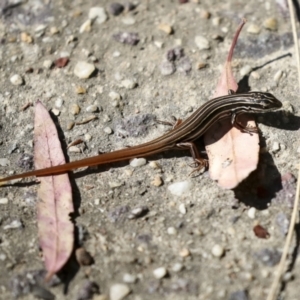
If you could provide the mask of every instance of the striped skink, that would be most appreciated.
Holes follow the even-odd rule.
[[[72,162],[43,169],[36,170],[10,176],[5,178],[1,178],[0,182],[33,176],[43,176],[64,173],[77,168],[98,165],[127,160],[133,158],[144,157],[172,149],[189,149],[197,165],[205,165],[205,161],[201,159],[193,142],[203,135],[211,125],[220,120],[227,118],[231,118],[231,123],[238,127],[242,126],[236,121],[236,117],[240,114],[245,113],[262,113],[272,111],[281,107],[283,104],[270,93],[256,92],[250,92],[241,94],[231,94],[209,100],[184,121],[179,123],[171,130],[162,136],[143,144],[127,148]],[[247,132],[247,128],[244,128]]]

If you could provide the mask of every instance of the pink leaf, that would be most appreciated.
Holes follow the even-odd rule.
[[[50,279],[52,275],[59,271],[67,261],[72,253],[74,241],[74,228],[73,224],[70,220],[70,213],[74,212],[72,197],[72,192],[68,174],[61,174],[53,176],[40,177],[41,183],[38,192],[38,196],[39,200],[37,210],[38,218],[39,242],[42,249],[46,268],[48,272],[46,278]],[[37,101],[35,109],[34,150],[35,169],[45,168],[65,163],[65,159],[61,147],[58,137],[56,128],[48,112],[41,102]]]
[[[241,132],[238,128],[232,127],[230,120],[226,120],[215,123],[215,125],[210,128],[204,136],[204,141],[206,146],[206,150],[209,158],[209,173],[211,178],[218,181],[219,186],[229,189],[234,188],[254,170],[255,170],[258,163],[259,143],[259,139],[258,134],[254,133],[250,134]],[[231,66],[231,62],[234,48],[241,30],[246,21],[244,19],[237,30],[230,49],[224,69],[219,81],[214,97],[227,95],[229,90],[236,92],[238,88],[237,82],[234,78]],[[242,124],[245,127],[256,127],[253,117],[250,115],[243,115],[238,118],[238,122]]]

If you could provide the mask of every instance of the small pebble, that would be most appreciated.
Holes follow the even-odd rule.
[[[22,32],[21,35],[21,41],[26,43],[31,44],[33,41],[33,39],[31,35],[25,32]]]
[[[10,82],[14,85],[22,85],[23,83],[23,78],[18,74],[16,74],[10,77]]]
[[[201,69],[205,68],[207,65],[207,63],[200,61],[201,62],[197,62],[196,67],[196,69],[200,70]]]
[[[13,221],[9,224],[4,226],[3,228],[4,230],[13,229],[17,229],[22,227],[22,224],[20,220],[15,220]]]
[[[61,111],[55,108],[53,108],[52,110],[51,108],[51,112],[56,116],[59,116],[60,112]]]
[[[113,100],[119,100],[117,101],[121,100],[121,95],[119,93],[112,91],[107,95]]]
[[[94,205],[98,206],[100,203],[100,199],[98,198],[94,200]]]
[[[161,169],[161,165],[156,161],[150,161],[149,164],[150,167],[154,169]]]
[[[126,16],[128,17],[124,17],[122,20],[122,23],[126,25],[131,25],[135,24],[136,20],[135,22],[135,19],[129,16]]]
[[[192,65],[189,58],[188,57],[184,57],[180,59],[177,65],[177,69],[178,71],[186,73],[186,74],[191,71],[192,67]]]
[[[162,23],[158,25],[158,29],[165,32],[165,33],[169,34],[169,35],[173,33],[173,29],[172,26],[171,26],[168,24]]]
[[[104,8],[102,7],[91,7],[89,11],[88,18],[92,20],[96,20],[97,23],[100,24],[104,23],[107,19],[108,17],[106,13]]]
[[[145,165],[146,165],[147,162],[145,158],[135,158],[130,161],[130,166],[135,167],[139,167]]]
[[[123,282],[128,283],[135,283],[137,281],[137,277],[135,275],[127,273],[126,272],[123,276]]]
[[[149,208],[146,206],[142,206],[131,210],[130,214],[128,215],[128,219],[134,219],[145,216],[149,211]]]
[[[110,296],[110,300],[121,300],[125,298],[131,291],[131,289],[127,286],[129,285],[123,284],[115,284],[110,287],[109,296]]]
[[[52,35],[54,35],[59,33],[60,31],[56,26],[52,26],[50,29],[51,36]]]
[[[222,257],[224,253],[224,249],[221,245],[215,244],[217,245],[214,245],[211,251],[213,255],[213,256],[218,257]]]
[[[185,214],[187,213],[186,207],[184,203],[181,203],[179,206],[179,212],[184,215]]]
[[[103,131],[107,134],[109,135],[113,133],[113,130],[109,127],[108,126],[104,128]]]
[[[76,115],[79,114],[81,109],[80,108],[78,104],[72,104],[70,108],[70,112],[72,115]]]
[[[138,33],[130,32],[120,32],[118,33],[113,35],[113,38],[117,41],[121,43],[126,44],[133,46],[138,44],[140,40],[139,37]]]
[[[94,261],[92,257],[89,252],[88,252],[82,247],[75,250],[75,254],[77,262],[82,266],[88,266],[93,264],[94,262]]]
[[[9,165],[10,163],[8,159],[6,158],[0,158],[0,166],[3,166],[4,167]]]
[[[156,279],[161,279],[166,276],[168,272],[166,268],[164,267],[160,267],[158,268],[154,270],[153,269],[153,274]]]
[[[165,61],[161,63],[160,67],[160,71],[162,75],[167,76],[173,74],[176,70],[175,64],[173,62]]]
[[[81,25],[79,29],[79,33],[88,32],[92,31],[91,30],[92,25],[92,21],[93,20],[89,19],[87,20]]]
[[[93,64],[82,61],[80,61],[75,65],[74,72],[75,75],[80,78],[83,79],[89,78],[95,70],[95,66]]]
[[[192,183],[189,181],[185,181],[181,182],[177,182],[170,185],[169,185],[168,189],[171,193],[172,194],[176,196],[181,196],[185,194],[186,193],[190,192],[190,191],[192,187]]]
[[[87,112],[95,112],[99,111],[99,109],[97,105],[89,105],[86,109]]]
[[[196,36],[194,40],[197,47],[201,50],[206,50],[210,49],[210,45],[208,40],[205,37],[201,36]]]
[[[260,74],[258,72],[254,71],[251,72],[251,77],[257,80],[261,79],[260,78]]]
[[[81,153],[81,152],[80,148],[79,148],[75,146],[72,146],[68,148],[69,152],[74,153]]]
[[[74,127],[75,123],[72,121],[70,123],[69,121],[66,128],[68,129],[66,130],[70,130]]]
[[[134,89],[137,85],[137,84],[134,80],[126,79],[122,81],[121,84],[124,88],[129,89]]]
[[[209,19],[211,17],[211,13],[209,11],[201,9],[199,14],[200,16],[200,18],[205,19]]]
[[[278,23],[276,18],[271,17],[271,18],[266,19],[263,23],[263,26],[267,29],[272,31],[276,31],[278,28]]]
[[[51,68],[53,64],[52,60],[45,60],[43,63],[43,67],[46,69],[51,69]]]
[[[111,15],[116,16],[120,15],[124,10],[124,6],[121,4],[117,2],[114,2],[109,5],[108,10]]]
[[[272,146],[271,151],[274,153],[278,152],[280,150],[280,146],[279,142],[274,142]]]
[[[8,202],[8,198],[0,198],[0,204],[7,204]]]
[[[251,219],[255,219],[256,209],[255,207],[251,207],[248,211],[247,213],[249,218]]]
[[[273,80],[274,78],[274,80],[277,86],[283,74],[282,70],[278,70],[275,74]]]
[[[76,86],[75,88],[75,92],[78,94],[85,94],[87,90],[85,90],[87,89],[81,86]]]
[[[243,76],[250,75],[248,74],[252,71],[252,67],[249,65],[247,65],[245,66],[240,69],[240,75]]]
[[[164,45],[163,42],[159,41],[154,41],[154,45],[158,48],[161,49],[163,46]]]
[[[220,27],[219,26],[221,22],[221,18],[219,17],[215,17],[213,18],[212,19],[212,25],[216,27]]]
[[[160,175],[156,175],[154,178],[154,180],[150,183],[154,186],[158,186],[157,187],[162,185],[163,183],[162,179]]]
[[[172,271],[175,272],[179,272],[183,269],[183,265],[180,263],[175,263],[172,267]]]
[[[61,108],[64,102],[63,99],[59,98],[55,101],[55,105],[57,108]]]
[[[251,34],[259,34],[261,30],[261,29],[258,25],[254,24],[249,24],[249,26],[247,28],[247,32]]]
[[[188,248],[185,248],[181,249],[181,250],[179,254],[181,257],[186,257],[190,256],[190,252]]]
[[[170,235],[176,235],[177,233],[177,231],[175,227],[168,227],[167,229],[167,233]]]

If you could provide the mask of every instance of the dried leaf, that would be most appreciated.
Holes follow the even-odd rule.
[[[45,264],[48,273],[46,278],[49,279],[62,268],[69,258],[73,249],[74,239],[74,226],[70,219],[70,214],[74,211],[72,199],[72,192],[68,174],[61,174],[53,176],[40,177],[41,183],[38,192],[39,201],[38,203],[37,212],[39,235],[39,242],[43,252]],[[60,144],[55,126],[48,112],[41,102],[38,101],[35,110],[35,123],[34,136],[35,144],[34,148],[35,156],[35,169],[45,168],[65,163],[65,159]]]
[[[204,140],[209,159],[209,173],[211,178],[218,181],[218,185],[224,188],[230,189],[234,188],[254,170],[255,170],[258,163],[259,143],[259,139],[258,134],[254,133],[250,134],[241,132],[238,128],[232,127],[230,120],[223,120],[225,121],[218,122],[211,127],[204,136]],[[238,88],[237,82],[234,78],[231,66],[231,62],[234,48],[236,44],[239,34],[245,22],[244,19],[237,30],[231,46],[223,72],[218,83],[214,97],[217,97],[227,95],[229,90],[236,92]],[[245,127],[254,127],[256,126],[251,115],[243,115],[238,117],[238,122],[242,124]]]

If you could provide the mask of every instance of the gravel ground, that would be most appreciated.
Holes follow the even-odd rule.
[[[119,2],[125,6],[106,1],[73,1],[47,0],[9,1],[2,0],[0,4],[1,69],[0,82],[0,171],[4,176],[32,168],[34,103],[39,98],[51,112],[59,130],[63,146],[71,161],[151,140],[167,131],[167,126],[156,124],[155,119],[169,120],[172,115],[183,119],[212,96],[235,30],[242,16],[248,19],[235,52],[233,66],[242,87],[271,92],[285,104],[281,112],[258,116],[261,146],[260,162],[257,170],[235,190],[223,190],[204,173],[194,178],[189,177],[191,158],[189,153],[172,151],[129,164],[125,162],[99,168],[78,171],[71,176],[74,193],[77,251],[59,276],[45,286],[42,254],[38,246],[36,214],[35,208],[37,184],[30,180],[0,189],[0,299],[11,299],[16,295],[30,300],[35,296],[44,299],[131,299],[224,299],[237,300],[266,298],[282,250],[295,191],[296,159],[300,151],[298,134],[300,125],[297,77],[289,20],[285,9],[273,1],[196,1],[159,1]],[[299,286],[300,270],[297,247],[291,249],[294,259],[285,277],[282,299],[299,299]],[[185,191],[180,196],[169,189],[173,184],[185,182]],[[67,149],[67,145],[77,140],[82,142]]]

